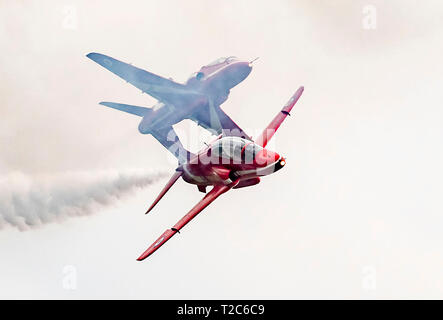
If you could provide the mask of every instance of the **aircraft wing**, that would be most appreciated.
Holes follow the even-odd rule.
[[[166,102],[176,106],[186,104],[197,98],[203,98],[200,94],[191,91],[183,85],[141,69],[108,56],[98,53],[90,53],[86,56],[89,58],[142,91],[149,94],[157,100]]]
[[[200,110],[196,113],[191,116],[191,119],[198,123],[201,126],[208,130],[214,130],[219,134],[223,133],[224,136],[236,136],[244,138],[250,140],[252,140],[250,136],[245,132],[222,110],[220,106],[214,106],[215,114],[209,110]]]
[[[203,199],[199,202],[180,220],[172,228],[167,230],[136,260],[140,261],[145,259],[153,253],[158,249],[190,221],[199,213],[211,203],[218,197],[222,194],[229,190],[232,187],[221,185],[215,185],[211,191],[205,195]]]
[[[290,99],[278,114],[274,118],[255,141],[255,143],[265,148],[267,144],[272,137],[275,133],[281,124],[288,115],[290,115],[290,112],[295,104],[303,93],[304,88],[302,85]]]

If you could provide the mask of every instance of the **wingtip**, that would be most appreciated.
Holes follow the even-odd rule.
[[[150,254],[147,254],[147,256],[145,251],[143,254],[139,256],[136,260],[138,261],[142,261],[146,259]]]
[[[300,86],[294,94],[293,97],[297,101],[302,94],[303,94],[304,90],[304,86]]]
[[[106,58],[108,59],[109,57],[103,54],[96,52],[91,52],[87,54],[86,53],[86,57],[96,62],[97,62],[101,60]]]

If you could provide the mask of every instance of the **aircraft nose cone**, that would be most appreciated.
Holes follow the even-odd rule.
[[[236,85],[248,77],[252,70],[252,64],[251,66],[249,62],[236,62],[233,66],[233,70],[234,80],[233,78],[235,85]]]
[[[278,159],[280,160],[276,162],[274,168],[274,172],[278,171],[279,170],[285,166],[286,162],[285,158],[281,157],[283,158]]]
[[[266,166],[275,162],[280,159],[280,155],[278,153],[265,149],[261,149],[256,155],[254,160],[257,166]]]
[[[245,79],[251,72],[252,70],[252,64],[248,62],[239,62],[240,66],[239,68],[244,76]]]

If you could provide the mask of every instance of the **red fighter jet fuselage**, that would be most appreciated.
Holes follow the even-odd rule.
[[[253,185],[259,183],[260,177],[270,174],[279,170],[285,165],[285,159],[275,152],[266,149],[251,141],[237,137],[225,137],[217,140],[199,153],[190,161],[179,167],[177,171],[183,171],[182,177],[186,182],[198,185],[201,190],[207,186],[218,184],[230,186],[237,188]]]
[[[196,205],[178,222],[172,228],[165,231],[137,260],[143,260],[153,253],[191,220],[200,212],[220,195],[231,189],[251,186],[260,183],[260,177],[274,173],[284,167],[286,163],[285,159],[277,153],[266,149],[266,145],[289,113],[303,92],[303,87],[300,87],[283,108],[258,137],[255,141],[235,136],[220,136],[186,163],[179,166],[171,178],[150,207],[146,213],[149,213],[176,181],[181,177],[187,182],[198,186],[199,191],[206,193],[206,186],[214,186],[197,205]]]

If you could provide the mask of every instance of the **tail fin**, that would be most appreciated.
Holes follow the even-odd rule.
[[[165,194],[172,186],[178,179],[183,173],[182,171],[176,171],[165,186],[149,208],[146,213],[146,214],[150,212],[154,207],[161,199]]]
[[[286,104],[282,109],[269,124],[255,141],[255,143],[265,148],[267,144],[272,137],[286,117],[289,115],[291,110],[302,94],[304,90],[304,86],[301,86]]]
[[[180,164],[182,164],[190,159],[194,155],[188,151],[184,148],[175,131],[171,126],[158,129],[146,131],[139,131],[145,133],[149,133],[155,138],[169,151],[177,158]],[[101,105],[139,116],[143,117],[151,113],[153,109],[149,108],[117,103],[111,102],[100,102]]]
[[[164,127],[158,130],[153,130],[149,133],[158,141],[171,153],[178,159],[179,165],[183,164],[188,161],[195,156],[194,154],[184,148],[184,147],[172,126],[168,127]]]
[[[125,112],[133,114],[138,116],[143,117],[150,112],[151,112],[152,109],[144,107],[135,106],[131,105],[117,103],[111,102],[100,102],[99,104],[115,109]]]

